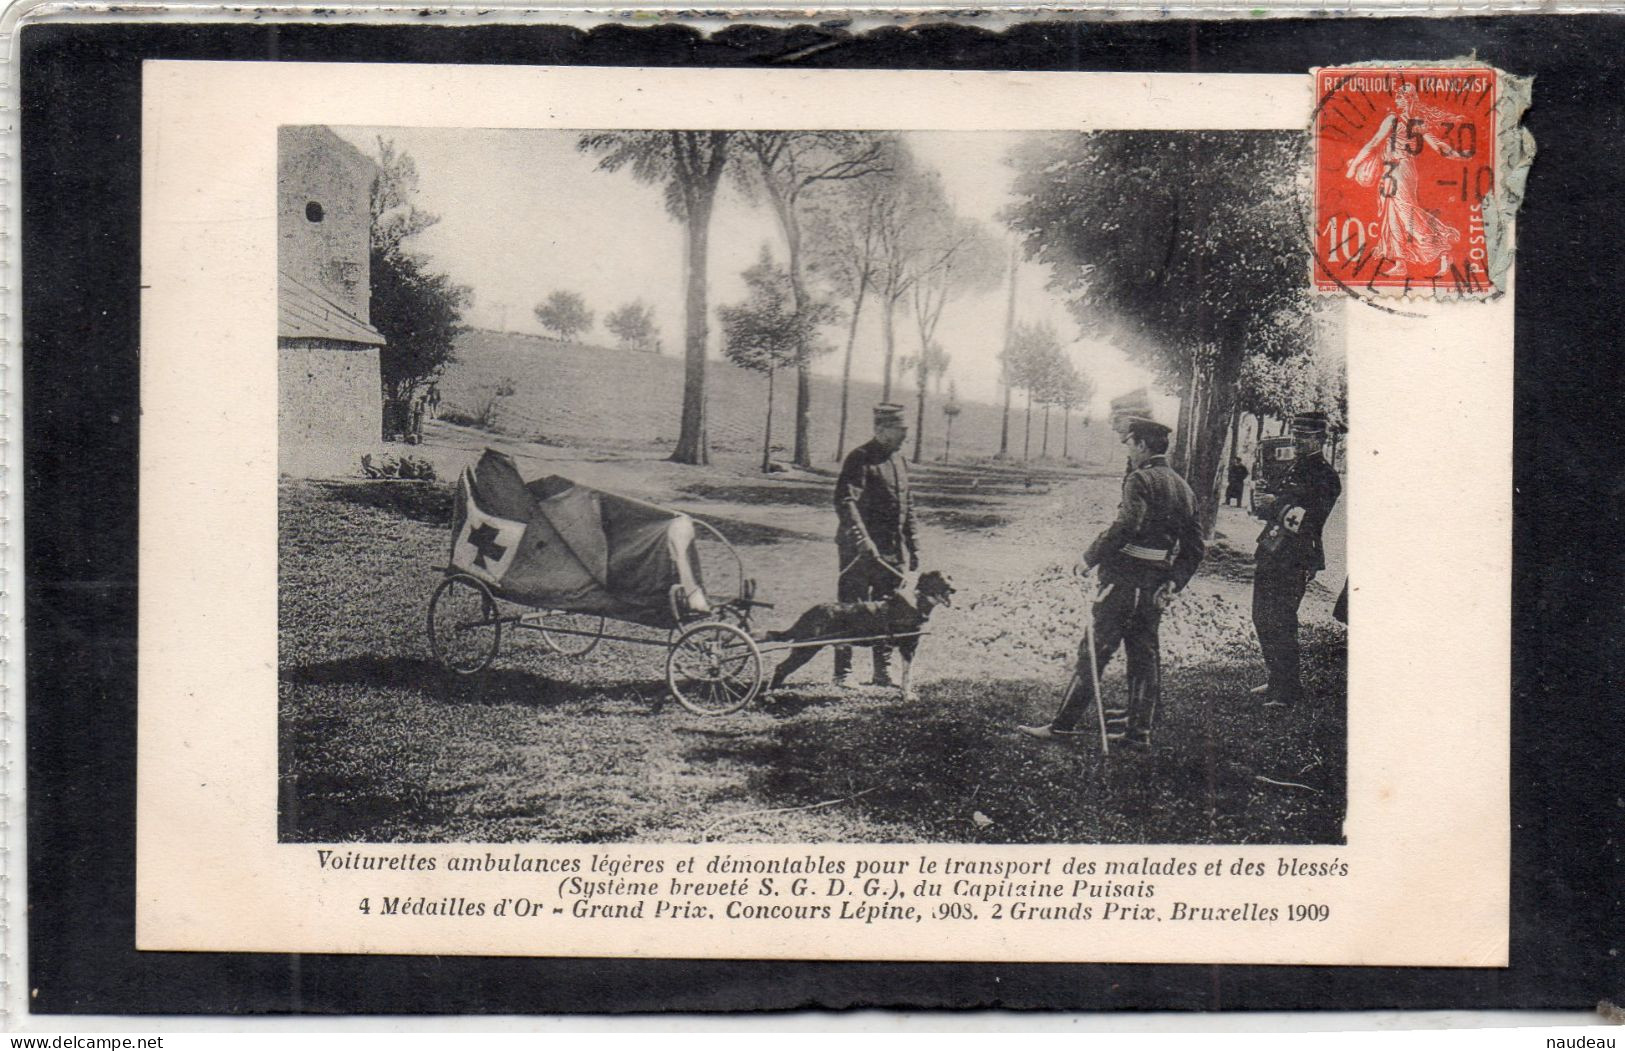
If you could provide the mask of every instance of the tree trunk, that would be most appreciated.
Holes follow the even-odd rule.
[[[849,417],[850,382],[854,347],[859,318],[867,287],[867,279],[863,278],[860,282],[855,298],[843,365],[837,444],[834,459],[838,462],[844,459],[844,443]]]
[[[883,339],[884,353],[883,366],[882,403],[891,402],[891,390],[895,343],[894,316],[896,305],[896,299],[886,299],[883,310]]]
[[[1196,498],[1199,517],[1205,535],[1211,536],[1222,498],[1222,486],[1225,479],[1223,452],[1227,427],[1236,402],[1236,384],[1244,351],[1239,343],[1233,348],[1220,343],[1214,373],[1203,385],[1209,392],[1210,404],[1195,435],[1187,478]]]
[[[1264,435],[1263,429],[1264,425],[1264,415],[1261,413],[1255,413],[1255,429],[1254,440],[1255,446],[1260,443]]]
[[[1187,475],[1189,439],[1188,433],[1190,423],[1191,387],[1186,382],[1181,390],[1178,414],[1173,433],[1173,446],[1170,465],[1183,476]]]
[[[811,467],[810,446],[809,442],[810,428],[811,377],[809,364],[804,358],[796,367],[796,381],[795,437],[794,441],[793,462],[796,466],[806,468]]]
[[[918,367],[917,408],[913,462],[918,463],[922,462],[923,437],[923,425],[927,390],[926,363],[923,351],[922,357]]]
[[[1065,460],[1069,458],[1069,436],[1070,408],[1068,405],[1065,410],[1063,417],[1063,448],[1062,459]]]
[[[1024,434],[1023,462],[1025,462],[1029,459],[1030,453],[1030,430],[1032,410],[1032,393],[1029,389],[1027,399]]]
[[[764,474],[769,473],[771,465],[771,443],[773,424],[775,377],[776,369],[770,366],[767,370],[767,402],[763,452],[761,464],[761,470]]]
[[[945,431],[945,445],[943,459],[945,463],[949,461],[951,454],[951,441],[953,421],[953,416],[947,416]]]
[[[678,463],[701,465],[710,463],[705,423],[706,377],[708,228],[712,202],[706,200],[695,204],[688,215],[685,260],[686,293],[685,310],[685,353],[683,397],[679,438],[671,459]]]
[[[796,375],[796,396],[793,453],[793,464],[806,469],[811,466],[810,441],[810,415],[811,383],[809,349],[804,345],[797,348]],[[786,226],[786,233],[789,246],[789,275],[794,309],[798,316],[805,307],[807,300],[802,278],[799,228],[795,222],[792,202]]]
[[[1202,431],[1205,414],[1208,410],[1206,385],[1202,382],[1202,377],[1199,372],[1193,374],[1191,406],[1191,417],[1189,424],[1190,445],[1194,447],[1195,439]],[[1187,465],[1191,459],[1187,454]]]
[[[1177,469],[1188,478],[1193,459],[1193,452],[1202,427],[1204,408],[1203,402],[1205,390],[1204,378],[1200,368],[1200,352],[1193,352],[1190,376],[1185,399],[1182,403],[1181,420],[1182,428],[1179,445]]]
[[[1016,284],[1019,242],[1012,239],[1007,312],[1004,335],[1004,358],[1002,372],[1002,377],[1004,384],[1004,395],[1001,425],[1000,445],[997,455],[997,459],[1008,459],[1009,420],[1011,401],[1011,386],[1009,380],[1009,359],[1014,322],[1016,295]]]
[[[796,207],[799,188],[792,182],[788,187],[780,181],[780,174],[768,156],[758,151],[761,184],[777,219],[786,244],[788,277],[791,291],[791,308],[799,316],[807,301],[802,274],[799,224]],[[797,377],[793,452],[792,461],[800,467],[811,467],[808,443],[808,428],[810,413],[810,364],[807,348],[804,344],[797,347],[794,357]]]
[[[1232,460],[1240,458],[1239,435],[1240,410],[1238,397],[1233,402],[1229,419],[1229,423],[1220,458],[1222,466],[1221,473],[1224,479],[1225,488],[1228,489],[1229,468]]]
[[[1042,429],[1041,458],[1042,459],[1047,457],[1048,430],[1050,419],[1050,404],[1046,402],[1044,406]]]
[[[1001,424],[1000,446],[996,458],[1001,459],[1008,459],[1009,439],[1009,422],[1012,394],[1012,389],[1007,378],[1004,384],[1004,394]]]

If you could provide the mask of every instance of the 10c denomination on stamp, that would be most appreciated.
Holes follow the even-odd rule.
[[[1486,229],[1486,211],[1494,207],[1497,179],[1498,70],[1485,66],[1450,65],[1437,67],[1369,66],[1315,69],[1316,106],[1312,128],[1314,151],[1313,286],[1317,291],[1391,295],[1487,296],[1497,292],[1492,236]]]

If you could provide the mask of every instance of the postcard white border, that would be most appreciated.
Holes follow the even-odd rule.
[[[1340,847],[816,847],[827,856],[1123,856],[1171,853],[1198,860],[1292,856],[1350,862],[1351,878],[1303,881],[1299,896],[1331,904],[1340,923],[985,927],[739,923],[704,927],[642,923],[455,924],[427,918],[382,924],[354,912],[355,878],[318,870],[313,846],[277,844],[276,209],[276,128],[283,123],[554,128],[803,127],[938,129],[1306,128],[1312,103],[1309,76],[692,70],[185,62],[148,62],[144,98],[141,496],[137,947],[152,949],[810,958],[1505,966],[1508,948],[1512,295],[1487,303],[1418,303],[1405,315],[1350,305],[1349,571],[1356,584],[1350,642],[1348,845]],[[444,875],[398,877],[398,894],[460,894]],[[703,847],[639,847],[649,856],[685,857]],[[383,851],[450,854],[456,847],[395,847]],[[593,848],[548,846],[537,851],[585,856]],[[1240,903],[1249,887],[1238,879],[1226,893]]]

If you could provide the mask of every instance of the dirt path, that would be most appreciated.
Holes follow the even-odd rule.
[[[1115,515],[1121,476],[1105,471],[1056,475],[1030,488],[1020,467],[943,468],[926,465],[916,477],[924,567],[946,571],[960,590],[955,608],[940,612],[931,625],[932,639],[916,670],[922,680],[971,677],[1065,679],[1089,606],[1070,570],[1080,551]],[[750,458],[722,457],[703,469],[670,463],[660,450],[590,450],[512,441],[471,429],[433,422],[418,453],[433,461],[442,478],[452,478],[490,445],[514,456],[527,477],[556,472],[593,486],[634,494],[693,514],[714,524],[736,544],[761,597],[775,605],[758,616],[764,628],[788,622],[801,610],[832,597],[837,569],[832,538],[836,527],[830,503],[834,464],[828,470],[763,476]],[[1222,508],[1209,560],[1164,618],[1164,662],[1173,665],[1224,652],[1237,658],[1256,648],[1250,621],[1251,553],[1258,523],[1240,508]],[[1305,622],[1326,621],[1342,580],[1344,517],[1341,502],[1327,530],[1329,568],[1312,585],[1302,610]],[[826,681],[831,673],[828,655],[821,655],[796,677],[802,681]]]
[[[447,544],[448,487],[358,482],[285,482],[280,493],[281,834],[299,841],[1220,842],[1335,842],[1342,833],[1341,629],[1311,648],[1305,672],[1324,704],[1274,716],[1246,703],[1245,690],[1261,670],[1248,616],[1253,522],[1228,510],[1212,558],[1163,620],[1165,703],[1158,754],[1137,765],[1108,763],[1092,750],[1039,747],[1013,730],[1052,713],[1089,607],[1070,569],[1078,551],[1114,514],[1120,482],[1115,472],[1037,474],[1002,466],[923,466],[917,478],[926,566],[950,572],[960,587],[955,607],[934,616],[915,668],[921,699],[907,703],[893,692],[833,690],[827,653],[797,674],[789,689],[724,718],[696,717],[666,700],[661,649],[606,643],[580,661],[553,656],[532,637],[506,633],[494,667],[472,678],[446,674],[425,652],[423,613]],[[777,627],[835,591],[831,473],[762,476],[745,456],[698,468],[667,463],[657,450],[589,450],[506,442],[527,477],[556,473],[689,510],[731,537],[774,608],[760,612],[758,627]],[[436,426],[420,451],[448,481],[490,441],[482,432]],[[1305,602],[1306,638],[1328,614],[1332,592],[1317,588]],[[1105,676],[1110,690],[1122,677],[1120,658]]]

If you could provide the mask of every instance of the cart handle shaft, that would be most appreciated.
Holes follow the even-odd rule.
[[[893,635],[803,640],[782,640],[759,643],[758,648],[763,652],[770,652],[778,650],[835,645],[867,645],[891,643],[903,639],[918,638],[929,634],[927,631],[900,633]]]

